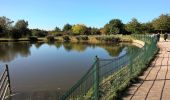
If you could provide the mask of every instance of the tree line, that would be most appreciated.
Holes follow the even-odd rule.
[[[165,32],[170,32],[170,14],[163,14],[149,22],[144,23],[140,22],[135,18],[131,18],[133,19],[129,22],[125,24],[119,19],[113,19],[111,20],[101,28],[89,27],[83,24],[74,24],[76,25],[66,24],[64,25],[63,29],[58,28],[60,27],[55,27],[54,30],[50,31],[43,30],[37,29],[29,29],[28,26],[28,21],[22,20],[18,20],[14,25],[14,21],[4,16],[0,17],[0,37],[13,38],[17,38],[33,36],[42,37],[49,36],[53,36],[72,35],[99,35],[104,34],[102,35],[121,34],[144,34],[148,33]]]

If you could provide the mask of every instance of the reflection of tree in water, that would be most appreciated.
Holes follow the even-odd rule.
[[[61,47],[62,45],[62,43],[61,42],[57,42],[56,44],[55,42],[55,45],[57,49]]]
[[[72,50],[72,44],[70,43],[63,43],[63,45],[65,49],[65,50],[70,51]]]
[[[37,42],[34,44],[37,49],[38,49],[45,43],[43,42]]]
[[[0,61],[5,62],[9,62],[16,58],[15,57],[19,56],[26,57],[30,55],[31,54],[29,48],[30,50],[31,44],[32,43],[26,42],[19,42],[15,43],[10,42],[6,43],[0,43]],[[89,47],[93,48],[98,47],[100,47],[104,49],[108,52],[110,56],[115,57],[115,56],[119,56],[119,55],[122,51],[125,46],[126,45],[119,45],[121,44],[116,45],[110,44],[97,44],[81,43],[54,43],[56,44],[52,43],[49,45],[55,45],[57,49],[58,48],[59,48],[63,45],[64,49],[68,51],[72,51],[73,49],[73,51],[82,52],[86,50],[88,46]],[[38,42],[34,44],[36,48],[40,48],[44,43],[42,42]],[[137,49],[135,48],[130,45],[126,46],[129,47],[125,50],[128,52],[132,50],[132,48]]]
[[[81,52],[85,51],[88,45],[83,43],[63,43],[63,45],[65,49],[65,50],[69,51],[73,50],[76,51]]]
[[[31,54],[29,48],[31,47],[30,43],[26,42],[19,42],[15,43],[9,42],[7,43],[0,43],[0,61],[5,62],[9,62],[13,60],[14,58],[15,60],[15,57],[19,56],[26,57],[30,55]]]
[[[119,56],[119,55],[122,51],[124,48],[124,46],[117,45],[115,46],[103,46],[104,49],[108,52],[110,56],[115,57]]]
[[[65,49],[65,50],[69,51],[73,50],[76,51],[81,52],[85,51],[87,47],[91,47],[94,48],[98,46],[99,47],[101,47],[106,50],[109,54],[109,55],[115,57],[113,56],[118,56],[122,51],[124,47],[125,46],[119,45],[105,44],[96,44],[82,43],[63,43],[63,45]],[[61,45],[62,44],[58,45],[60,44],[55,44],[60,46],[57,47],[60,47]]]
[[[80,52],[81,52],[85,51],[88,45],[86,44],[82,44],[78,43],[80,44],[73,44],[73,50]]]

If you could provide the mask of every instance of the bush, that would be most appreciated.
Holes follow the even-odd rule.
[[[83,40],[88,40],[89,39],[88,36],[77,36],[76,38],[78,41]]]
[[[81,40],[80,37],[81,36],[76,36],[76,38],[79,42]]]
[[[84,40],[88,40],[88,36],[81,36],[81,39]]]
[[[30,35],[29,40],[33,42],[38,41],[38,40],[37,36],[31,36]]]
[[[55,40],[54,36],[50,35],[45,38],[49,41],[54,41]]]
[[[105,36],[103,37],[99,36],[95,38],[98,39],[96,40],[107,42],[119,42],[120,40],[120,39],[115,37],[109,36]]]
[[[63,36],[64,43],[65,42],[71,41],[70,40],[69,36]]]
[[[61,36],[65,33],[61,32],[52,31],[52,32],[47,33],[50,35],[57,36]]]

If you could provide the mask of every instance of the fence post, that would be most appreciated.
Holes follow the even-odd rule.
[[[8,77],[9,89],[10,94],[12,94],[11,87],[10,78],[8,65],[6,64],[7,77]]]
[[[99,100],[99,62],[100,64],[99,59],[96,55],[96,59],[95,57],[96,61],[96,62],[94,74],[94,80],[95,78],[94,82],[94,86],[95,96],[95,100]]]
[[[133,63],[132,65],[133,61],[132,63],[133,55],[133,48],[130,52],[130,57],[129,55],[130,60],[129,58],[130,64],[129,73],[130,79],[132,76],[132,72],[133,68],[132,70]]]

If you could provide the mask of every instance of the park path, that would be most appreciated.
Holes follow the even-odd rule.
[[[135,83],[134,83],[127,89],[122,97],[123,100],[170,100],[170,41],[166,42],[165,43],[162,39],[160,40],[162,41],[158,42],[158,46],[160,49],[159,53],[157,54],[155,59],[154,60],[148,68],[141,77],[140,75],[139,77],[139,82]]]

